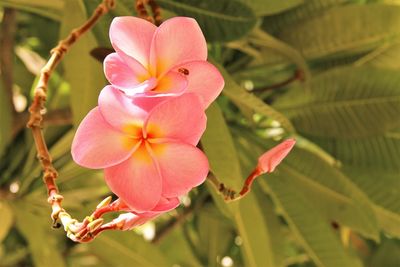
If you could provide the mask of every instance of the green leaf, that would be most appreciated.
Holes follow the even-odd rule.
[[[213,103],[206,111],[207,117],[207,128],[201,139],[201,143],[203,150],[207,156],[210,166],[210,171],[222,182],[226,185],[233,188],[240,188],[242,181],[242,174],[238,158],[230,132],[223,115],[222,112],[217,103]],[[225,203],[220,195],[216,191],[213,185],[207,184],[214,201],[223,214],[228,217],[232,217],[232,206]]]
[[[64,5],[64,0],[54,0],[50,1],[46,0],[37,0],[33,1],[27,0],[3,0],[0,2],[0,6],[8,7],[13,8],[20,10],[34,13],[57,21],[61,20],[62,16],[62,12]]]
[[[280,219],[275,212],[275,208],[270,198],[263,193],[258,184],[253,185],[252,193],[256,196],[259,207],[259,209],[262,213],[266,229],[268,233],[268,239],[269,243],[267,248],[271,250],[269,254],[271,266],[284,266],[284,261],[287,255],[287,240],[282,238],[287,230],[282,224]]]
[[[286,175],[290,177],[298,183],[298,188],[301,188],[303,184],[312,188],[321,194],[329,195],[336,198],[347,205],[342,207],[343,214],[337,212],[337,220],[341,219],[345,223],[350,224],[365,236],[374,240],[379,241],[379,235],[377,219],[374,214],[372,203],[368,198],[350,179],[315,156],[308,152],[300,150],[295,150],[288,156],[287,164],[291,167],[282,166],[283,175],[277,174],[279,177]],[[345,213],[351,210],[351,214]],[[335,214],[327,214],[332,216]],[[347,216],[351,216],[349,219]]]
[[[284,1],[268,0],[240,0],[250,6],[253,9],[257,16],[263,16],[275,14],[291,9],[303,3],[303,0],[288,0]]]
[[[208,205],[203,207],[197,215],[197,219],[196,223],[197,229],[196,228],[199,238],[199,242],[198,251],[205,255],[208,259],[207,266],[214,267],[219,266],[217,260],[223,258],[227,254],[230,247],[234,240],[235,234],[233,226],[227,219],[228,218],[223,217],[213,205]]]
[[[359,168],[374,168],[375,170],[396,171],[400,171],[400,132],[389,132],[382,135],[374,136],[365,138],[349,139],[317,138],[313,138],[314,141],[325,150],[345,165],[357,166]]]
[[[206,112],[208,118],[206,130],[202,137],[201,142],[203,148],[210,162],[210,170],[224,183],[228,186],[236,188],[239,188],[242,184],[243,179],[238,158],[230,132],[222,113],[217,103],[213,103]]]
[[[199,267],[203,266],[198,262],[198,260],[193,253],[188,243],[183,234],[182,227],[177,227],[164,238],[161,241],[159,245],[159,249],[164,252],[165,255],[168,255],[168,258],[181,266],[195,267]]]
[[[273,259],[271,244],[265,223],[263,217],[263,212],[258,205],[255,196],[250,195],[238,202],[227,204],[223,203],[221,195],[214,194],[213,196],[217,204],[220,208],[233,216],[240,235],[243,240],[243,254],[247,266],[270,266]],[[207,129],[202,138],[201,143],[210,163],[211,170],[217,178],[227,186],[239,190],[244,182],[237,153],[230,133],[222,114],[217,105],[213,104],[207,111],[208,121]],[[260,250],[259,247],[264,247],[264,250]]]
[[[260,184],[271,196],[275,204],[280,208],[282,215],[297,238],[301,243],[306,251],[317,266],[336,267],[336,266],[349,267],[361,266],[360,262],[348,255],[338,238],[333,232],[329,225],[315,209],[313,205],[307,199],[291,182],[289,178],[285,176],[273,177],[267,180],[260,180]]]
[[[400,245],[394,240],[389,239],[385,239],[385,241],[374,253],[368,260],[368,266],[371,267],[377,267],[381,266],[390,267],[397,267],[399,262],[400,262]]]
[[[364,67],[356,68],[347,67],[330,70],[316,77],[310,82],[310,91],[307,95],[298,88],[294,88],[275,102],[272,106],[289,117],[298,131],[310,136],[320,136],[336,138],[349,138],[364,137],[381,134],[400,125],[398,118],[400,111],[400,91],[398,85],[400,81],[400,76],[397,71]]]
[[[207,0],[158,0],[157,2],[161,7],[174,12],[178,15],[192,17],[196,19],[203,31],[208,42],[213,42],[217,41],[222,42],[231,41],[242,37],[249,32],[255,26],[257,19],[250,7],[237,0],[221,0],[217,1]]]
[[[273,234],[270,232],[275,228],[269,228],[270,226],[266,224],[267,222],[264,217],[266,213],[258,203],[255,194],[251,193],[239,201],[238,205],[239,211],[234,214],[235,221],[241,238],[242,238],[245,258],[246,266],[276,266],[281,256],[275,254]]]
[[[304,56],[308,59],[313,59],[342,52],[347,53],[358,51],[366,51],[383,42],[400,36],[400,7],[394,5],[370,4],[368,5],[349,5],[333,8],[321,14],[283,29],[278,33],[278,37],[301,51]],[[368,27],[365,26],[368,21]]]
[[[363,0],[307,0],[302,4],[292,9],[280,14],[278,14],[264,18],[263,23],[263,27],[267,32],[275,34],[275,33],[279,33],[285,29],[290,28],[294,25],[301,23],[308,19],[316,17],[322,14],[326,11],[333,7],[351,3],[363,2]],[[274,1],[278,3],[287,1]]]
[[[11,208],[9,206],[7,202],[1,201],[0,202],[0,216],[1,220],[0,229],[0,245],[7,235],[12,225],[13,221],[13,212]]]
[[[297,65],[298,70],[302,71],[303,79],[306,83],[306,87],[308,87],[308,83],[310,79],[311,75],[306,62],[302,54],[291,46],[287,44],[272,36],[264,31],[260,30],[255,30],[253,35],[251,41],[252,42],[260,46],[263,52],[270,52],[273,59],[275,53],[272,53],[271,52],[272,49],[273,52],[277,52],[288,59],[292,62]],[[268,62],[270,56],[267,53],[267,57],[265,54],[261,59],[255,59],[258,61],[264,62],[264,64],[270,63],[272,62]]]
[[[268,88],[283,81],[285,81],[292,77],[294,73],[294,67],[286,64],[276,64],[272,65],[266,64],[258,64],[253,66],[240,69],[240,70],[233,73],[232,76],[239,84],[244,84],[250,80],[254,89],[259,89]],[[277,53],[274,50],[273,53]]]
[[[109,36],[109,27],[113,18],[119,16],[137,16],[136,11],[134,8],[134,4],[129,0],[115,0],[116,2],[115,7],[108,12],[107,14],[103,15],[101,19],[96,24],[93,29],[93,32],[100,47],[111,47]],[[84,1],[86,9],[87,16],[89,17],[97,7],[103,0],[92,0],[90,1]]]
[[[147,267],[172,266],[172,264],[156,246],[146,242],[143,238],[132,232],[107,232],[96,238],[95,242],[88,244],[88,247],[93,254],[108,266],[134,266]]]
[[[41,167],[37,160],[36,153],[36,149],[33,145],[29,153],[28,159],[25,163],[25,167],[22,172],[23,182],[18,193],[21,195],[27,192],[32,182],[37,179],[41,172]],[[50,147],[50,153],[52,156],[54,162],[67,153],[70,153],[71,146],[74,135],[75,134],[73,130],[70,130],[61,137],[54,145]],[[66,178],[61,175],[58,181],[65,179]]]
[[[105,84],[105,80],[102,68],[102,65],[90,56],[90,51],[98,45],[92,33],[88,32],[78,40],[76,44],[72,46],[63,60],[63,64],[65,68],[65,78],[70,83],[71,91],[71,105],[74,117],[74,124],[77,125],[89,111],[97,105],[98,94]],[[81,0],[71,0],[66,2],[65,10],[61,28],[61,35],[63,38],[67,36],[71,30],[85,22],[87,18],[85,7]]]
[[[222,92],[225,96],[229,98],[232,102],[239,106],[243,105],[245,107],[249,108],[255,112],[275,120],[279,122],[283,128],[287,130],[290,133],[294,133],[295,129],[289,119],[282,114],[281,113],[262,101],[261,99],[250,93],[246,91],[238,85],[223,67],[217,64],[216,64],[223,76],[225,80],[225,86]]]
[[[384,231],[396,237],[400,237],[400,176],[398,171],[378,170],[372,167],[370,168],[360,168],[348,166],[344,166],[344,170],[348,175],[368,196],[374,204],[374,208],[380,227],[384,229]]]
[[[12,107],[10,104],[9,97],[3,85],[3,83],[0,83],[0,126],[1,124],[0,131],[0,156],[2,156],[3,152],[11,138],[13,113],[12,112]]]
[[[56,266],[63,267],[65,266],[60,247],[57,243],[57,235],[51,228],[51,222],[49,216],[47,207],[39,210],[28,202],[23,201],[14,202],[12,207],[16,216],[16,227],[26,240],[28,244],[33,261],[35,266],[40,267],[52,267]]]
[[[351,227],[362,234],[366,237],[379,241],[379,230],[377,220],[374,213],[373,204],[367,197],[363,191],[359,188],[351,180],[325,160],[313,152],[296,146],[296,148],[290,152],[287,158],[279,166],[275,172],[269,175],[279,180],[281,176],[290,177],[292,183],[298,190],[303,192],[307,199],[312,203],[318,200],[315,206],[324,217],[329,221],[335,220]],[[260,154],[268,147],[272,147],[271,141],[258,138],[253,135],[247,134],[242,130],[241,131],[235,130],[235,136],[239,135],[238,139],[244,155],[243,157],[250,158]]]
[[[284,165],[280,168],[284,174],[276,174],[280,177],[286,175],[295,179],[301,184],[307,184],[316,190],[327,195],[330,195],[339,199],[347,201],[349,209],[353,210],[352,218],[348,219],[357,221],[358,230],[366,236],[379,242],[379,232],[377,219],[374,215],[372,203],[370,199],[366,195],[351,179],[335,168],[329,165],[318,157],[307,151],[299,149],[295,149],[288,155],[286,163],[289,166]],[[341,217],[346,220],[349,218]]]
[[[400,69],[400,44],[399,40],[394,42],[386,42],[379,46],[369,53],[358,60],[353,64],[356,66],[362,66],[364,65],[377,67],[382,68]]]

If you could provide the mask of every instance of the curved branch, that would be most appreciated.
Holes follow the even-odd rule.
[[[59,192],[55,181],[58,174],[52,163],[52,159],[45,142],[42,130],[43,115],[42,114],[47,96],[48,83],[51,75],[69,49],[80,37],[91,29],[99,20],[106,13],[115,6],[115,0],[103,0],[94,11],[91,17],[81,26],[75,29],[64,39],[60,41],[56,47],[51,50],[51,57],[41,70],[39,80],[34,92],[34,96],[33,101],[29,109],[30,117],[27,126],[32,132],[39,159],[43,172],[43,180],[46,186],[48,194],[48,201],[52,208],[53,227],[57,228],[63,225],[69,236],[73,241],[86,242],[89,240],[88,235],[92,238],[98,234],[103,222],[99,217],[106,212],[110,212],[122,209],[121,202],[106,203],[112,201],[109,197],[98,206],[95,212],[81,223],[74,219],[63,209],[61,204],[63,197]],[[101,208],[101,212],[97,211]]]

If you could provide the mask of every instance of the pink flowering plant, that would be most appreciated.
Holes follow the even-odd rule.
[[[117,17],[112,20],[109,34],[112,45],[116,52],[109,54],[104,61],[104,72],[111,85],[106,86],[99,95],[98,104],[83,120],[77,130],[72,146],[72,156],[75,162],[84,167],[96,169],[104,169],[105,180],[111,191],[119,197],[118,203],[123,203],[121,210],[129,211],[113,221],[123,231],[144,223],[162,213],[176,208],[179,204],[179,197],[189,193],[191,189],[201,184],[205,181],[210,170],[206,155],[197,146],[206,128],[207,120],[205,110],[223,90],[224,80],[217,68],[207,61],[207,44],[199,26],[193,18],[177,17],[167,20],[158,27],[148,21],[135,17]],[[263,173],[272,172],[294,146],[295,140],[288,140],[262,156],[255,170],[247,179],[244,187],[238,196],[225,187],[221,190],[227,200],[242,197],[249,190],[254,179]]]
[[[64,267],[71,266],[220,266],[224,267],[327,266],[337,267],[398,266],[400,246],[400,127],[399,1],[359,1],[185,0],[51,0],[27,1],[7,0],[0,3],[0,266]]]

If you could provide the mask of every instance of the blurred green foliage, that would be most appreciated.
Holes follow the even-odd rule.
[[[296,148],[273,174],[258,179],[249,195],[241,201],[226,204],[208,182],[190,193],[181,207],[131,232],[106,232],[90,244],[75,244],[67,239],[63,231],[50,229],[50,213],[31,135],[23,126],[27,118],[27,109],[40,67],[57,41],[88,18],[100,0],[0,0],[1,40],[5,40],[4,22],[7,12],[16,9],[14,47],[9,51],[13,65],[1,66],[4,81],[4,67],[12,70],[13,87],[0,84],[0,266],[233,266],[307,266],[348,267],[359,266],[377,267],[400,266],[400,0],[295,0],[285,1],[263,0],[155,0],[163,9],[164,18],[176,15],[195,17],[209,42],[209,59],[220,68],[227,83],[223,93],[207,112],[208,126],[201,143],[209,159],[213,173],[226,184],[237,189],[254,166],[259,155],[282,139],[291,136],[298,140]],[[65,198],[64,205],[76,217],[81,219],[93,209],[98,201],[110,193],[103,180],[101,172],[81,168],[72,161],[69,151],[75,128],[89,110],[96,105],[98,93],[106,83],[102,73],[102,64],[89,54],[96,47],[110,47],[107,27],[114,16],[135,15],[133,0],[117,0],[117,7],[106,16],[68,52],[50,82],[45,136],[60,175],[57,181]],[[12,113],[11,91],[18,113]]]

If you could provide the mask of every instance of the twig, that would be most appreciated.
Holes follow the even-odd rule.
[[[234,190],[230,188],[225,186],[225,184],[219,181],[215,175],[211,172],[209,172],[207,179],[210,182],[214,185],[216,189],[224,198],[226,202],[238,200],[242,198],[248,193],[250,192],[252,184],[257,177],[261,174],[259,169],[257,167],[247,178],[244,183],[242,187],[240,192],[238,193]]]
[[[154,23],[154,21],[152,17],[150,16],[149,15],[146,9],[146,0],[137,0],[135,6],[135,10],[136,10],[139,17],[148,21],[152,23]]]
[[[53,126],[68,125],[72,124],[73,120],[72,119],[72,113],[70,108],[64,108],[62,109],[58,109],[47,112],[43,118],[42,122],[42,126]],[[15,119],[15,120],[12,131],[12,136],[16,136],[26,125],[27,121],[29,120],[30,114],[29,112],[25,112],[21,113],[17,113]]]
[[[152,15],[154,20],[154,24],[157,26],[161,25],[162,21],[161,13],[161,9],[158,4],[157,4],[155,0],[148,0],[148,4],[150,7],[152,11]]]
[[[302,70],[298,69],[297,69],[292,77],[291,77],[286,80],[276,84],[270,86],[265,88],[261,88],[252,90],[252,92],[258,92],[256,93],[264,92],[270,90],[276,89],[287,85],[297,80],[303,81],[304,79],[304,73]]]
[[[7,94],[7,98],[9,99],[10,106],[14,115],[16,112],[13,101],[13,70],[14,44],[16,29],[16,10],[11,8],[5,8],[3,17],[1,30],[0,55],[0,71],[2,78],[5,90]]]
[[[156,2],[155,0],[137,0],[136,2],[135,9],[137,12],[139,17],[148,21],[158,26],[162,23],[161,10],[159,6]],[[152,12],[152,16],[149,15],[146,8],[146,4],[148,4]]]
[[[100,231],[97,230],[101,228],[103,221],[95,216],[91,216],[82,223],[79,223],[74,219],[63,209],[61,203],[64,197],[60,194],[55,181],[58,174],[52,163],[52,159],[50,155],[42,133],[43,112],[47,94],[48,83],[52,73],[70,47],[85,33],[93,27],[102,16],[115,6],[115,0],[103,0],[94,11],[91,17],[80,27],[73,30],[68,37],[60,41],[58,45],[51,50],[51,56],[46,65],[42,68],[38,83],[35,89],[33,101],[29,109],[30,114],[30,118],[27,125],[32,131],[39,159],[44,173],[43,180],[46,186],[48,194],[48,202],[51,204],[52,210],[53,227],[57,228],[63,225],[70,238],[76,241],[84,240],[86,242],[93,239]],[[110,204],[103,201],[93,214],[97,215],[96,211],[100,208],[104,211],[100,215],[106,212],[116,211],[120,206],[115,204]],[[86,235],[75,236],[77,233],[87,230]],[[103,209],[106,205],[109,209]],[[111,198],[105,199],[109,202]]]

